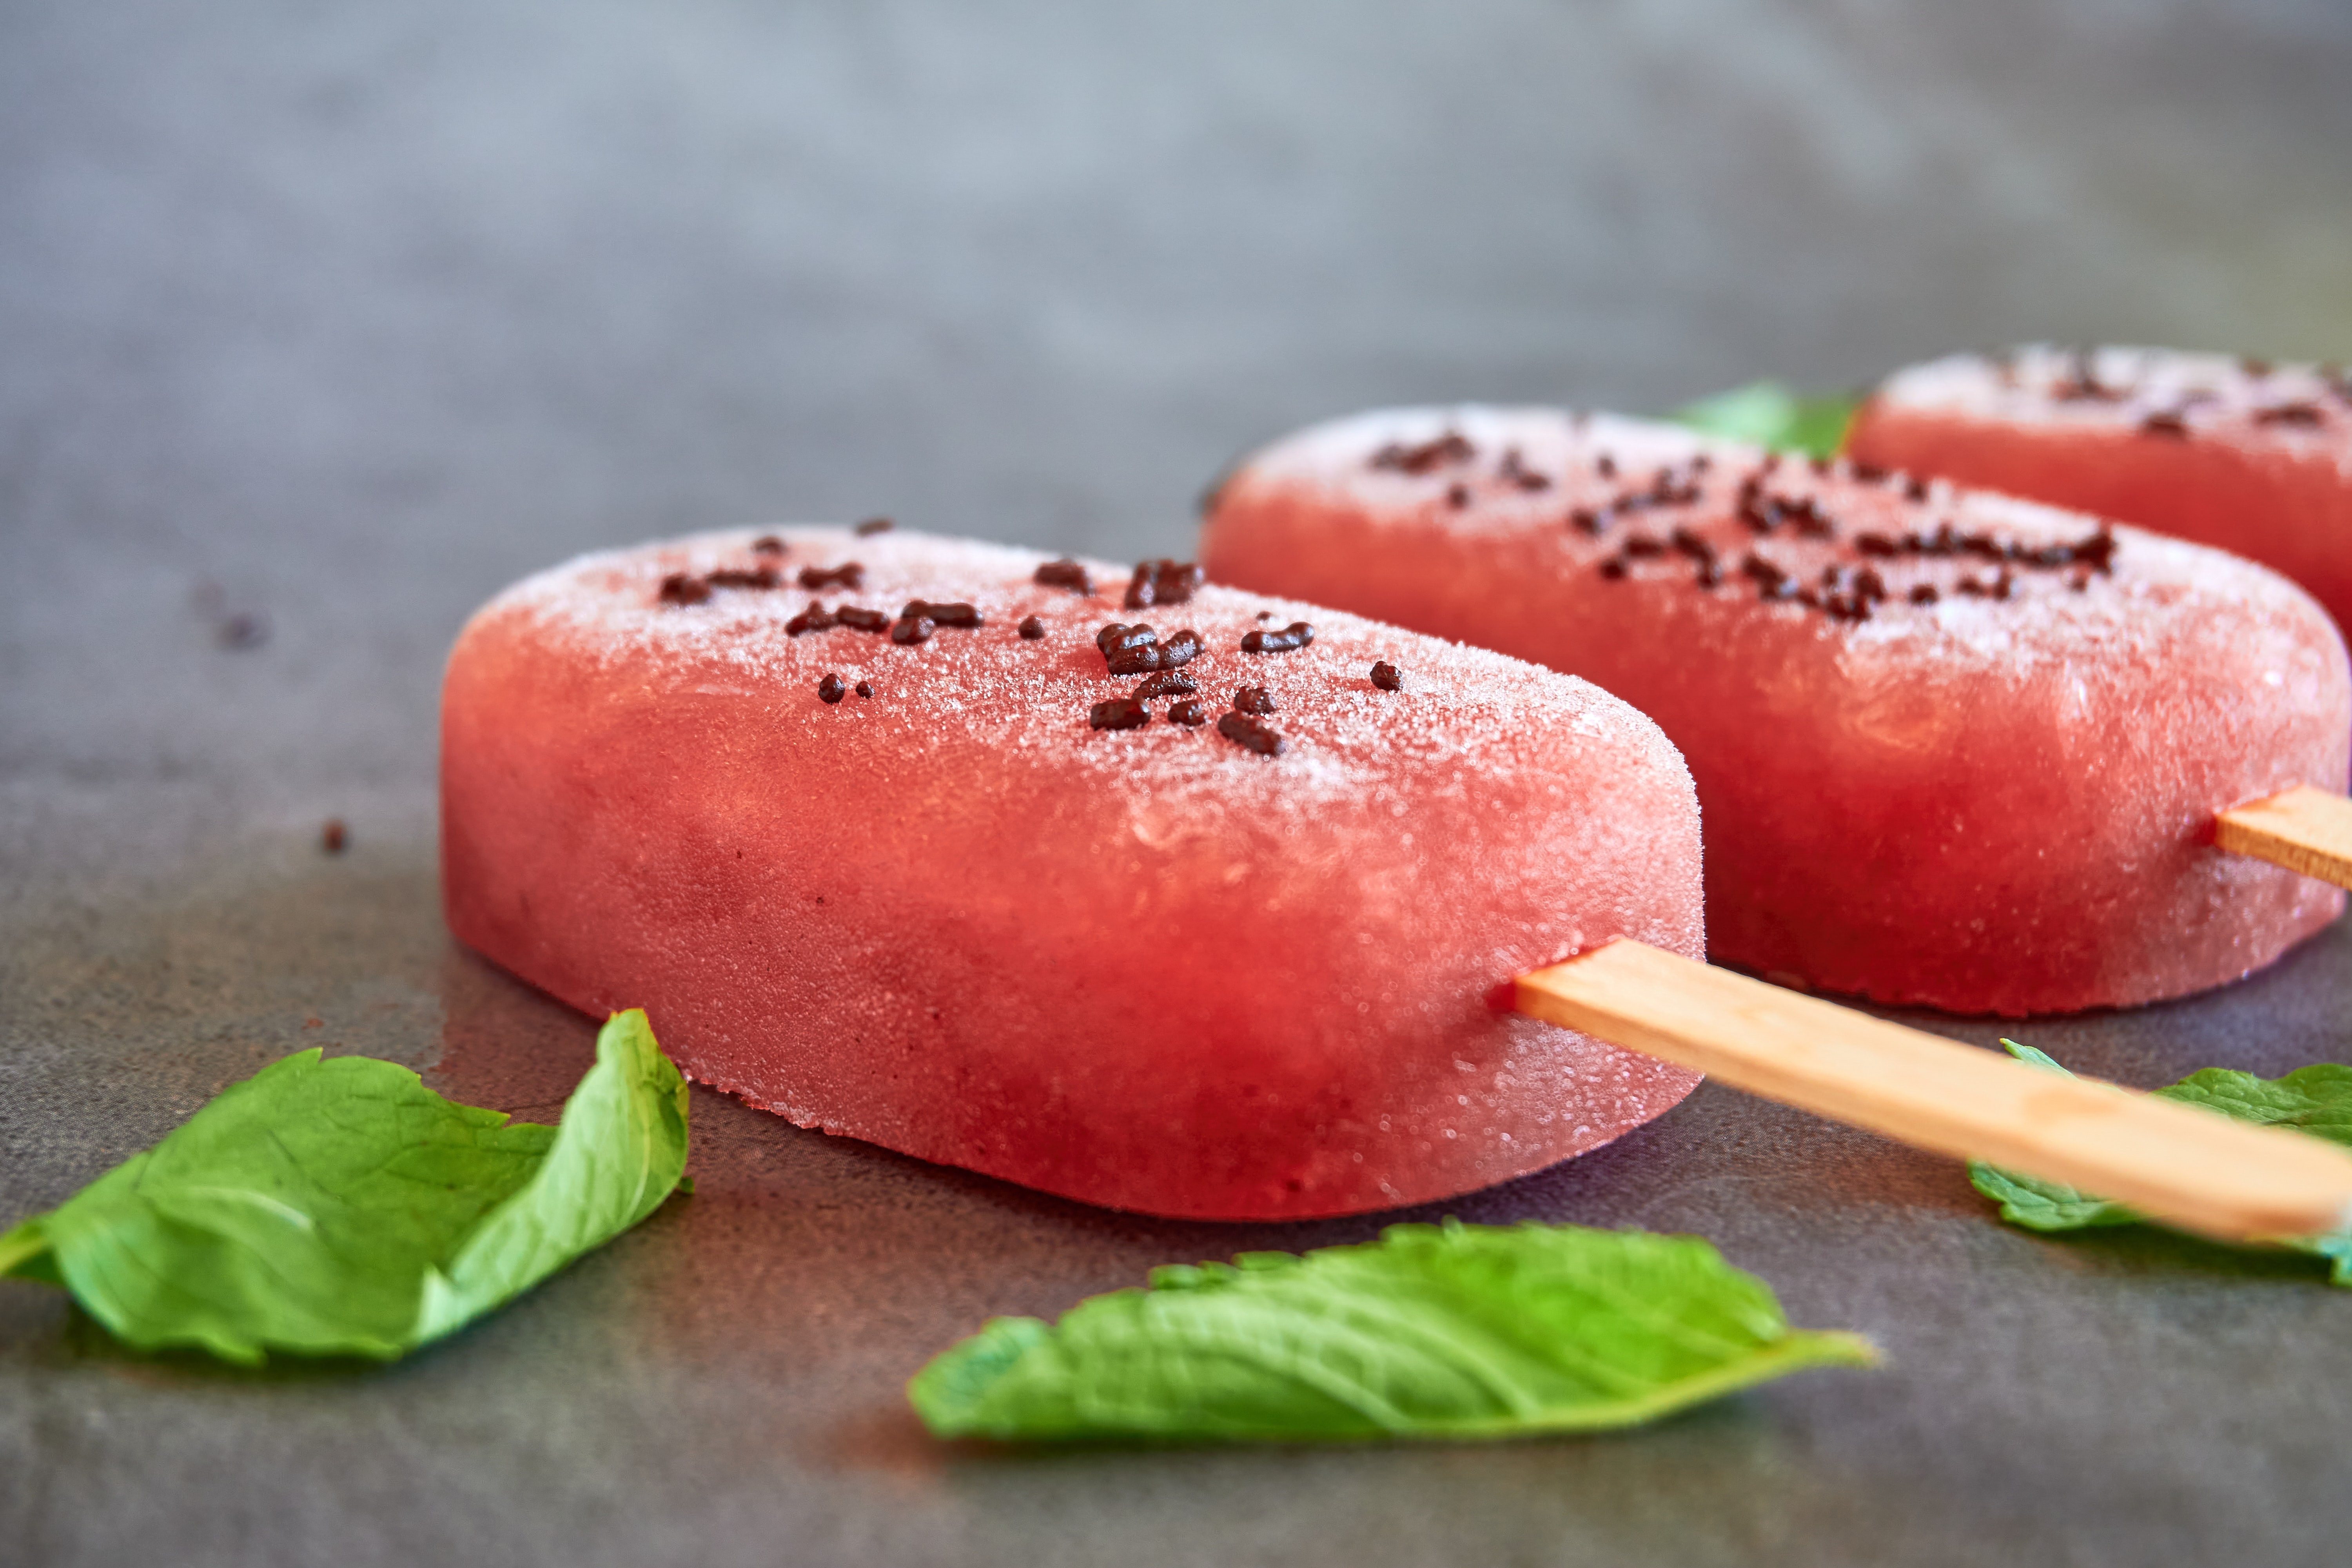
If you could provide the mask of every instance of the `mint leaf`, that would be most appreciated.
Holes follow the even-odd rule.
[[[1768,1286],[1732,1267],[1704,1239],[1567,1226],[1475,1227],[1453,1222],[1391,1226],[1376,1243],[1308,1252],[1244,1254],[1233,1263],[1157,1268],[1147,1289],[1125,1289],[1085,1300],[1051,1327],[1034,1318],[1001,1318],[933,1360],[909,1383],[909,1399],[935,1436],[1046,1439],[1119,1436],[1193,1439],[1486,1438],[1623,1427],[1813,1364],[1871,1365],[1876,1352],[1859,1336],[1790,1330]]]
[[[1691,403],[1668,417],[1707,435],[1821,458],[1833,457],[1842,446],[1860,399],[1851,396],[1805,396],[1774,382],[1759,382]]]
[[[644,1217],[675,1184],[683,1165],[687,1135],[685,1083],[657,1047],[641,1011],[615,1015],[599,1035],[597,1062],[573,1093],[559,1128],[510,1122],[505,1114],[446,1101],[397,1064],[302,1051],[226,1089],[157,1145],[110,1171],[59,1206],[0,1236],[0,1272],[61,1284],[112,1333],[142,1350],[192,1345],[235,1363],[257,1364],[268,1351],[394,1358],[471,1320]]]
[[[2293,1128],[2352,1147],[2352,1066],[2315,1063],[2269,1081],[2238,1069],[2205,1068],[2153,1093],[2158,1097],[2200,1105],[2244,1121]],[[1968,1170],[1977,1191],[2000,1203],[2001,1219],[2044,1233],[2150,1222],[2127,1205],[2084,1194],[2071,1187],[1972,1160]],[[2278,1238],[2276,1244],[2330,1260],[2332,1284],[2352,1286],[2352,1236]],[[2001,1043],[2018,1060],[2070,1077],[2074,1075],[2042,1052],[2004,1038]]]

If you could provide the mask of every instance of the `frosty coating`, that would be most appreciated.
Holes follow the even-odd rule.
[[[1688,759],[1706,818],[1709,946],[1720,958],[1814,987],[1964,1012],[2014,1015],[2144,1002],[2218,984],[2269,962],[2340,911],[2340,891],[2211,847],[2213,813],[2296,782],[2342,788],[2352,707],[2344,647],[2326,615],[2293,584],[2235,557],[2073,514],[1888,472],[1779,458],[1670,426],[1548,410],[1468,407],[1380,412],[1311,428],[1256,454],[1221,488],[1208,517],[1202,560],[1215,581],[1306,596],[1582,674],[1654,716]]]
[[[1308,606],[1206,587],[1172,562],[1138,572],[914,534],[810,530],[709,536],[574,561],[500,595],[460,635],[443,690],[444,885],[452,930],[485,956],[587,1012],[642,1005],[688,1073],[803,1122],[1087,1201],[1159,1214],[1229,1218],[1334,1215],[1439,1198],[1523,1173],[1600,1144],[1680,1100],[1693,1074],[1491,1006],[1511,974],[1621,934],[1694,955],[1703,951],[1697,808],[1682,760],[1648,719],[1579,679]],[[1402,672],[1396,690],[1372,683],[1376,662]]]

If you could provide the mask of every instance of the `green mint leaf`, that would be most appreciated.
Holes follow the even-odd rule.
[[[2158,1097],[2200,1105],[2244,1121],[2291,1128],[2352,1147],[2352,1066],[2315,1063],[2269,1081],[2238,1069],[2205,1068],[2153,1093]],[[2001,1219],[2044,1233],[2147,1222],[2127,1205],[2084,1194],[2071,1187],[1972,1160],[1968,1170],[1977,1191],[2000,1204]],[[2332,1235],[2314,1237],[2279,1238],[2276,1244],[2330,1260],[2332,1284],[2352,1287],[2352,1236]],[[2040,1051],[2003,1038],[2010,1054],[2033,1066],[2069,1076],[2067,1069]]]
[[[1669,418],[1707,435],[1821,458],[1833,457],[1842,447],[1860,399],[1851,396],[1806,396],[1774,382],[1760,382],[1701,399],[1676,411]]]
[[[1376,1243],[1154,1270],[1149,1285],[1084,1300],[1051,1327],[1034,1318],[1000,1318],[933,1360],[909,1383],[909,1399],[935,1436],[1055,1440],[1097,1437],[1265,1440],[1394,1437],[1486,1438],[1624,1427],[1810,1365],[1871,1365],[1876,1352],[1857,1335],[1790,1330],[1771,1290],[1698,1238],[1567,1226],[1392,1226]]]
[[[681,1183],[688,1146],[688,1089],[678,1070],[660,1051],[644,1012],[615,1014],[600,1033],[597,1062],[567,1101],[551,1146],[527,1181],[468,1233],[445,1267],[427,1268],[415,1333],[419,1342],[440,1337],[527,1289],[578,1256],[595,1248],[645,1219]]]
[[[684,1082],[655,1045],[641,1012],[615,1015],[599,1037],[597,1063],[572,1095],[559,1129],[511,1121],[500,1112],[456,1104],[426,1089],[413,1071],[388,1062],[302,1051],[226,1089],[157,1145],[108,1173],[59,1206],[0,1236],[0,1272],[60,1284],[115,1335],[141,1350],[191,1345],[237,1363],[257,1364],[268,1351],[392,1359],[488,1310],[648,1213],[682,1170],[686,1134]]]

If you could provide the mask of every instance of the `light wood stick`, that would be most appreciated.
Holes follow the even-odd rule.
[[[2300,784],[2282,793],[2224,811],[2215,820],[2215,843],[2224,850],[2260,858],[2341,887],[2352,888],[2352,799]]]
[[[2154,1098],[2096,1080],[2072,1079],[1629,941],[1621,941],[1516,979],[1519,1012],[1701,1071],[1749,1092],[1944,1154],[1982,1159],[2126,1204],[2179,1226],[2224,1239],[2315,1235],[2352,1225],[2352,1153],[2305,1134],[2236,1122],[2217,1112]]]

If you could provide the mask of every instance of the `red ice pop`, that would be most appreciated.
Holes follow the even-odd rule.
[[[583,1010],[643,1005],[688,1074],[803,1122],[1091,1202],[1166,1215],[1226,1218],[1328,1215],[1443,1197],[1534,1170],[1606,1142],[1679,1101],[1696,1075],[1495,1007],[1494,990],[1514,974],[1620,935],[1696,957],[1702,950],[1698,818],[1688,772],[1653,721],[1591,685],[1501,656],[1198,582],[1166,562],[1139,574],[933,537],[789,530],[763,553],[746,532],[580,559],[515,586],[476,615],[453,651],[443,697],[444,891],[454,931],[488,958]]]
[[[2300,583],[2344,626],[2352,627],[2352,381],[2337,369],[2273,365],[2215,355],[2137,348],[2063,350],[2037,344],[1996,356],[1961,355],[1916,366],[1891,376],[1861,408],[1848,437],[1853,458],[2096,513],[2225,549],[2265,563]]]
[[[1210,510],[1202,558],[1215,580],[1307,597],[1583,674],[1655,717],[1689,762],[1706,820],[1707,936],[1718,957],[1822,989],[1960,1011],[2017,1015],[2142,1002],[2210,987],[2263,965],[2338,914],[2340,891],[2212,847],[2215,811],[2300,783],[2343,787],[2352,696],[2342,640],[2310,596],[2272,573],[2218,552],[2032,504],[1843,465],[1818,468],[1639,421],[1475,407],[1376,413],[1311,428],[1255,455],[1223,483]]]

